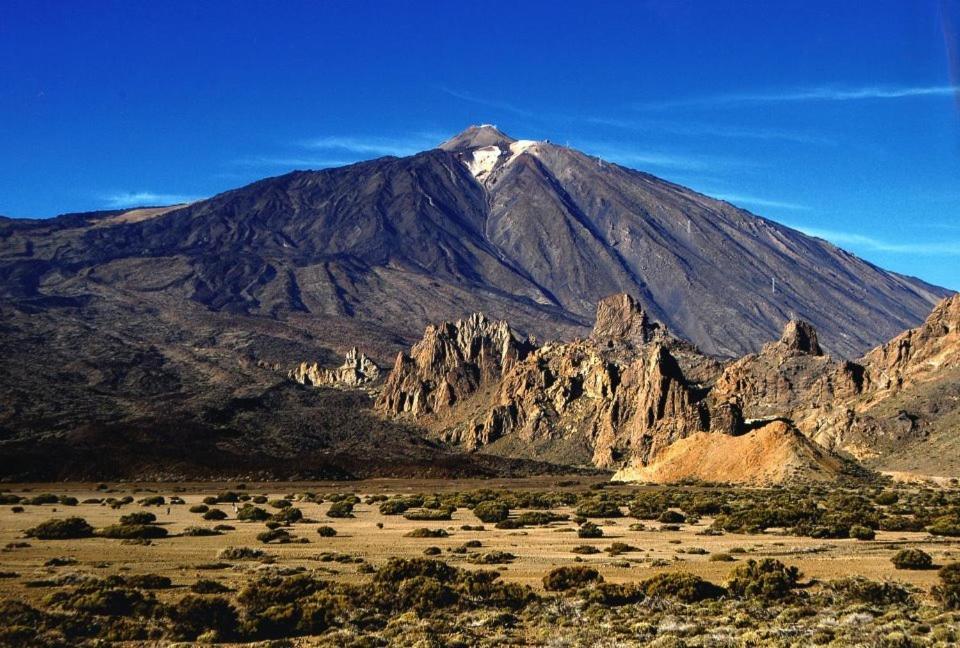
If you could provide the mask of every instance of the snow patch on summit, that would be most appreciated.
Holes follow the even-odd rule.
[[[497,146],[492,145],[476,149],[468,157],[463,160],[469,171],[478,179],[488,174],[492,171],[503,151]]]

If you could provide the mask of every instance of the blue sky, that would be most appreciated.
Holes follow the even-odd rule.
[[[123,1],[63,2],[4,0],[0,28],[0,214],[25,217],[144,204],[161,204],[204,196],[296,168],[320,168],[383,155],[403,155],[430,147],[472,123],[494,123],[517,138],[552,139],[683,184],[832,241],[882,266],[960,289],[960,45],[960,0],[874,0],[870,2],[649,0],[619,3],[473,3],[353,2],[219,3]]]

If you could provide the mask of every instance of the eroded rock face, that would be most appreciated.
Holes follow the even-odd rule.
[[[424,339],[408,355],[400,355],[377,405],[383,412],[411,415],[443,441],[473,450],[572,464],[584,464],[662,478],[691,463],[683,453],[703,454],[737,447],[757,458],[767,446],[798,460],[798,470],[777,472],[758,458],[752,461],[764,477],[743,476],[746,482],[820,469],[832,477],[836,450],[859,459],[870,459],[923,438],[922,416],[904,410],[890,415],[877,405],[920,380],[947,380],[944,368],[960,371],[960,297],[949,300],[936,309],[928,322],[870,353],[861,362],[837,361],[822,352],[814,327],[803,321],[788,322],[781,337],[758,352],[725,365],[668,334],[663,326],[651,321],[636,301],[626,295],[614,295],[598,303],[596,324],[589,338],[537,348],[517,341],[504,322],[490,322],[481,315],[427,329]],[[668,457],[671,470],[642,470]],[[709,435],[750,438],[741,442],[712,439]],[[711,458],[714,467],[741,465]],[[679,441],[694,437],[698,440],[675,447]]]
[[[481,313],[475,313],[466,319],[427,327],[422,340],[412,347],[410,355],[399,353],[375,406],[381,411],[392,414],[409,414],[416,416],[444,411],[474,393],[482,386],[496,381],[504,370],[527,355],[532,347],[530,343],[517,337],[505,321],[491,321]]]
[[[355,347],[346,354],[344,362],[339,368],[327,369],[320,367],[318,363],[310,363],[304,362],[289,372],[288,376],[293,380],[302,384],[317,386],[358,387],[374,382],[380,377],[381,373],[377,365]]]

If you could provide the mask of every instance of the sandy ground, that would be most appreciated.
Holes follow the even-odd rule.
[[[889,559],[900,547],[922,547],[939,563],[960,560],[960,541],[934,538],[925,533],[879,532],[875,541],[820,540],[775,534],[698,536],[712,521],[707,517],[678,531],[661,531],[657,522],[644,522],[649,530],[630,531],[631,517],[600,522],[605,537],[593,540],[578,539],[573,521],[519,530],[498,530],[488,523],[484,531],[462,531],[459,526],[481,524],[467,508],[456,511],[452,521],[436,522],[409,521],[399,516],[382,516],[375,505],[357,504],[354,519],[331,519],[324,516],[329,504],[296,503],[309,521],[292,525],[291,533],[310,540],[309,544],[261,545],[254,536],[265,529],[263,523],[236,521],[232,503],[215,505],[230,516],[222,522],[209,522],[187,510],[206,496],[232,489],[229,485],[122,485],[112,487],[109,493],[98,492],[92,484],[9,485],[6,491],[26,495],[43,493],[68,494],[80,498],[131,495],[138,499],[153,494],[181,496],[188,504],[168,507],[149,507],[173,537],[154,541],[153,546],[125,545],[119,540],[94,538],[64,541],[42,541],[23,537],[22,531],[52,517],[81,516],[96,528],[116,523],[121,514],[143,509],[135,504],[116,510],[98,504],[26,506],[23,513],[13,513],[10,506],[0,507],[0,546],[18,542],[29,542],[29,547],[4,550],[0,555],[0,572],[15,572],[20,576],[1,580],[4,596],[37,601],[51,590],[27,587],[25,582],[78,571],[104,576],[111,573],[153,573],[170,576],[176,585],[186,586],[200,578],[212,578],[238,588],[259,569],[269,569],[254,561],[227,561],[232,565],[218,570],[198,569],[197,565],[217,562],[217,551],[227,546],[261,547],[276,557],[278,566],[321,570],[332,578],[351,580],[368,577],[357,572],[358,565],[318,561],[322,552],[340,552],[362,557],[376,568],[392,556],[419,557],[431,545],[445,550],[439,558],[465,568],[482,568],[465,562],[466,556],[445,551],[468,540],[480,540],[484,546],[471,552],[506,551],[518,556],[515,562],[499,567],[505,579],[540,587],[541,577],[553,567],[574,564],[573,546],[589,543],[603,550],[613,541],[627,542],[640,550],[611,558],[605,552],[582,556],[585,563],[597,567],[609,582],[638,581],[660,571],[688,571],[721,584],[736,563],[709,561],[709,554],[743,548],[747,553],[737,555],[738,560],[771,556],[799,567],[808,578],[829,579],[852,575],[901,581],[928,590],[936,580],[936,571],[895,571]],[[246,494],[264,494],[272,499],[299,492],[354,492],[362,495],[478,488],[556,488],[557,478],[537,480],[504,480],[447,482],[378,480],[346,484],[249,484]],[[216,537],[175,537],[187,526],[209,526],[231,524],[237,529]],[[451,537],[436,539],[405,538],[404,534],[417,527],[445,528]],[[321,525],[334,526],[339,534],[332,538],[321,538],[315,530]],[[61,567],[44,567],[51,558],[73,558],[77,563]],[[682,553],[692,548],[706,549],[707,555]],[[650,564],[657,559],[669,561],[669,566],[655,567]],[[591,480],[579,479],[581,489]],[[573,513],[560,507],[556,512]]]

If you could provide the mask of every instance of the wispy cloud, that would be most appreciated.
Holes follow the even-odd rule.
[[[792,210],[810,210],[809,206],[792,202],[770,199],[742,194],[716,193],[704,192],[713,197],[735,204],[741,204],[752,205],[762,207]]]
[[[407,156],[438,145],[442,139],[442,135],[431,133],[418,133],[413,135],[397,138],[392,138],[373,136],[354,136],[332,135],[313,138],[299,143],[301,147],[313,150],[340,151],[361,155],[378,155]]]
[[[911,86],[903,85],[872,85],[868,86],[824,86],[788,89],[750,93],[734,93],[684,99],[639,103],[636,108],[645,109],[660,109],[686,106],[783,103],[798,102],[837,102],[871,100],[888,100],[909,98],[942,96],[947,97],[960,93],[960,85]]]
[[[323,169],[351,164],[357,161],[356,159],[339,159],[322,157],[300,156],[248,156],[235,160],[234,163],[241,166],[254,167],[301,169]]]
[[[606,160],[627,166],[639,166],[689,171],[714,170],[718,168],[747,168],[759,166],[753,162],[737,158],[671,150],[636,149],[621,145],[617,145],[604,142],[583,141],[575,143],[578,149]]]
[[[653,133],[657,132],[685,136],[708,136],[733,139],[780,140],[800,143],[823,144],[836,144],[832,139],[808,133],[795,132],[781,129],[743,127],[745,126],[654,120],[637,120],[596,117],[586,119],[587,123],[641,132]]]
[[[890,242],[857,233],[795,225],[789,226],[811,236],[821,238],[841,246],[850,246],[859,250],[892,253],[897,254],[909,254],[925,256],[960,256],[960,241],[912,242]]]
[[[106,207],[114,209],[143,206],[163,206],[193,202],[201,197],[180,194],[158,193],[147,191],[139,191],[137,192],[119,192],[101,195],[100,198]]]
[[[439,87],[441,91],[455,98],[465,101],[528,117],[533,116],[533,112],[519,107],[511,103],[495,99],[479,96],[468,92],[452,89],[445,87]]]

